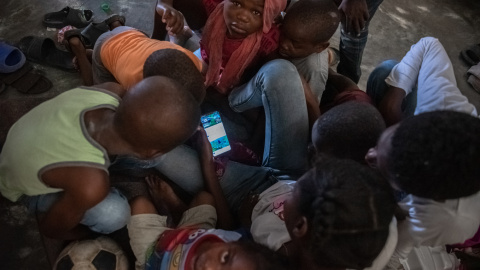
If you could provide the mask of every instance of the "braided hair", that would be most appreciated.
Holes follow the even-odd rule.
[[[393,217],[395,203],[392,191],[387,182],[371,169],[351,160],[322,157],[315,163],[313,168],[304,175],[297,185],[299,189],[299,212],[307,219],[309,231],[307,235],[307,249],[313,257],[317,265],[323,267],[359,269],[369,267],[385,245],[389,232],[389,225]]]

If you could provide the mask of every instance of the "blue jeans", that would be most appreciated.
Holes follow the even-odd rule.
[[[126,198],[115,188],[111,188],[110,192],[105,199],[98,204],[86,211],[80,223],[81,224],[86,226],[92,231],[104,234],[109,234],[124,227],[127,223],[130,217],[130,207]],[[25,196],[21,198],[22,203],[26,205],[30,213],[46,213],[54,203],[59,199],[63,192],[58,192],[56,193],[52,193],[34,196]]]
[[[369,20],[365,23],[365,28],[361,31],[359,36],[356,36],[353,32],[350,34],[345,31],[344,32],[345,26],[342,22],[342,26],[340,38],[340,61],[337,67],[337,72],[350,78],[356,83],[358,83],[361,76],[361,65],[363,53],[365,47],[367,42],[368,36],[368,27],[370,22],[373,17],[379,6],[384,0],[366,0],[367,5],[369,13]]]
[[[265,143],[262,167],[251,166],[230,161],[226,164],[225,171],[220,183],[230,207],[233,211],[237,211],[244,197],[251,191],[261,193],[280,179],[297,179],[307,170],[307,147],[309,135],[308,119],[305,98],[300,77],[295,67],[291,62],[278,59],[265,64],[249,82],[233,90],[229,97],[229,103],[233,110],[239,112],[254,108],[264,106],[266,117]],[[196,151],[186,146],[182,145],[161,157],[156,168],[178,185],[191,194],[195,194],[203,188],[202,172],[198,155]]]
[[[367,82],[367,88],[366,92],[370,97],[374,103],[377,108],[384,97],[387,90],[388,90],[388,86],[385,82],[385,80],[389,75],[394,66],[396,66],[399,62],[395,60],[386,60],[374,69],[370,75]],[[405,97],[402,103],[402,111],[405,117],[413,116],[416,108],[417,102],[417,87],[412,92]]]

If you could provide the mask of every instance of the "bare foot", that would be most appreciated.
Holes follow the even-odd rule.
[[[176,195],[171,186],[157,175],[150,175],[145,178],[147,184],[149,188],[149,192],[151,196],[155,206],[160,215],[171,215],[173,220],[175,224],[178,224],[183,214],[187,209],[186,204]]]
[[[74,36],[68,39],[64,39],[63,43],[67,49],[67,50],[71,51],[74,55],[78,57],[80,56],[87,55],[86,49],[83,44],[79,37],[75,36]]]

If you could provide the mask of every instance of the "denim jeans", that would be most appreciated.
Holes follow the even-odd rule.
[[[130,207],[126,198],[115,188],[112,187],[107,197],[98,204],[86,211],[80,223],[81,224],[86,226],[92,231],[104,234],[109,234],[124,227],[127,223],[130,217]],[[23,196],[21,199],[22,203],[26,205],[30,213],[46,213],[54,203],[62,196],[63,192],[58,192],[56,193],[52,193],[34,196]]]
[[[399,62],[395,60],[386,60],[374,69],[370,75],[367,82],[367,89],[366,91],[374,103],[377,108],[384,97],[387,90],[389,86],[386,84],[385,80],[389,75],[394,66],[398,64]],[[405,117],[413,116],[416,108],[417,102],[417,88],[414,88],[404,99],[402,103],[402,112]]]
[[[307,170],[307,147],[309,135],[309,130],[306,103],[301,80],[296,68],[291,62],[284,60],[274,60],[264,65],[254,77],[247,83],[234,89],[229,97],[229,103],[233,110],[239,112],[257,107],[264,106],[266,117],[265,143],[262,167],[251,166],[230,161],[226,164],[225,171],[220,183],[230,207],[234,211],[238,210],[241,202],[250,191],[260,193],[275,183],[279,179],[296,179]],[[186,146],[182,145],[161,157],[156,168],[174,182],[191,194],[195,194],[203,188],[203,178],[199,159],[196,151]]]
[[[340,44],[339,48],[340,54],[340,61],[337,67],[337,72],[350,78],[356,83],[358,83],[361,76],[361,65],[363,53],[365,47],[367,42],[368,36],[368,27],[370,22],[373,17],[379,6],[384,0],[366,0],[367,5],[369,13],[369,19],[365,24],[365,28],[361,31],[359,36],[355,36],[355,33],[348,33],[344,30],[346,26],[342,23],[340,38]]]

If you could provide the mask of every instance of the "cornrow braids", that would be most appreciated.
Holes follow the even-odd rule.
[[[351,160],[321,157],[314,166],[298,183],[300,190],[299,212],[308,219],[309,235],[307,246],[319,267],[336,267],[358,269],[362,269],[369,266],[382,250],[389,233],[389,225],[393,217],[395,202],[392,191],[387,182],[371,169]]]

